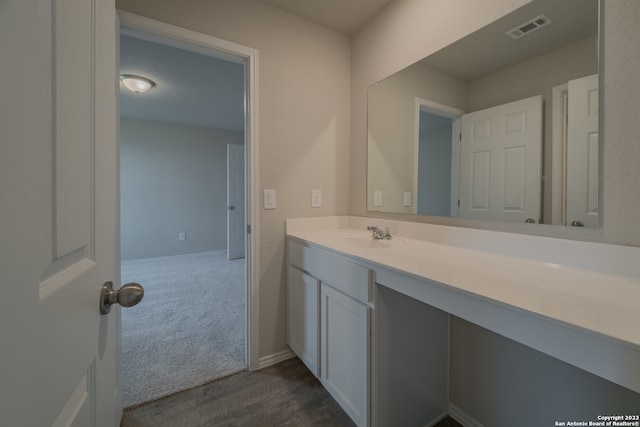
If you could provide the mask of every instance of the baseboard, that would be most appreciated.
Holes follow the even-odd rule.
[[[441,415],[433,420],[433,421],[423,427],[432,427],[436,425],[444,419],[448,417],[450,415],[446,412]]]
[[[218,250],[201,251],[197,252],[180,254],[168,255],[164,255],[155,257],[141,258],[123,260],[119,261],[124,264],[133,264],[151,261],[158,260],[164,260],[169,261],[173,259],[180,259],[187,258],[193,256],[212,254],[220,253],[225,252],[226,254],[226,249],[220,249]]]
[[[470,417],[459,408],[451,403],[449,403],[448,408],[449,412],[449,416],[459,423],[466,427],[484,427],[482,424]]]
[[[268,356],[260,357],[257,369],[261,369],[278,363],[292,358],[296,356],[289,348],[280,352],[269,355]]]

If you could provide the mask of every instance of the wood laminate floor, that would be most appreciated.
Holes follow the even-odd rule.
[[[294,358],[258,371],[245,371],[184,392],[178,393],[156,401],[125,410],[121,427],[193,427],[226,426],[326,426],[337,427],[354,425],[347,415],[298,358]],[[440,422],[436,427],[462,427],[457,422],[449,418]]]

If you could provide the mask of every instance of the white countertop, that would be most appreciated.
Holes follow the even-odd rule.
[[[325,217],[287,220],[287,235],[319,246],[437,283],[450,288],[533,313],[611,338],[632,349],[640,352],[640,248],[521,235],[360,217]],[[366,230],[367,224],[390,228],[394,239],[387,241],[369,240],[372,234]]]

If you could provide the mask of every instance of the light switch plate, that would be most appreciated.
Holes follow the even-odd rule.
[[[276,190],[270,189],[268,190],[264,190],[264,209],[275,209],[276,207]]]
[[[374,191],[374,206],[382,206],[382,191]]]
[[[404,197],[403,202],[404,200],[404,206],[407,207],[411,206],[411,192],[404,192]]]
[[[311,207],[314,208],[318,208],[322,206],[322,194],[321,190],[311,190],[312,197],[311,198]]]

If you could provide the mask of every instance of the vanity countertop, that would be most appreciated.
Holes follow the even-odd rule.
[[[321,217],[321,218],[287,219],[287,235],[313,246],[331,250],[365,262],[384,267],[432,282],[455,291],[520,310],[613,340],[635,351],[640,351],[640,248],[478,230],[359,217]],[[367,224],[390,228],[393,240],[374,240],[366,229]]]

